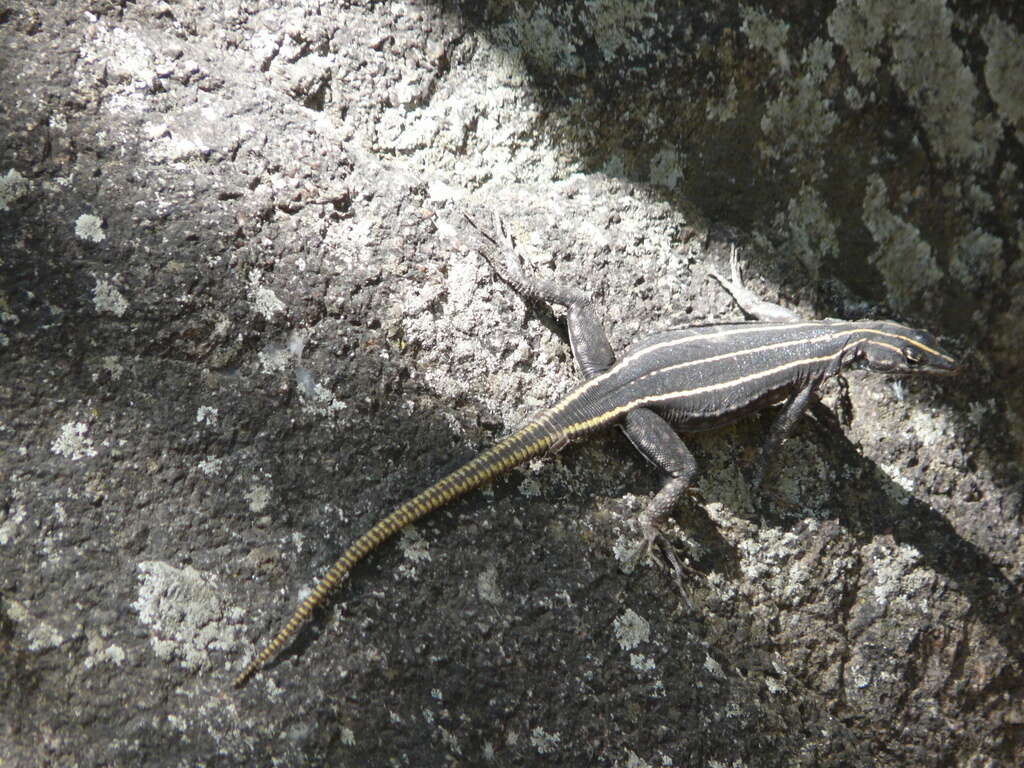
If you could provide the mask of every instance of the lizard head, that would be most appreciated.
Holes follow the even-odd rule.
[[[851,364],[862,366],[872,371],[894,375],[926,374],[931,375],[948,375],[957,373],[960,365],[953,356],[941,349],[932,334],[887,321],[856,322],[858,328],[852,348],[854,353],[850,359]]]

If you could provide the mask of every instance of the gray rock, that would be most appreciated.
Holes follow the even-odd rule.
[[[1021,762],[1022,546],[1024,140],[1024,19],[1014,3],[851,0],[780,8],[635,2],[495,3],[148,2],[13,0],[0,11],[0,763],[5,765],[450,765],[683,766],[1008,765]],[[688,586],[696,611],[683,609],[665,570],[649,565],[625,575],[620,558],[639,539],[634,520],[659,480],[614,431],[568,448],[452,505],[371,557],[281,657],[240,692],[228,683],[343,547],[380,516],[571,388],[576,377],[562,328],[549,312],[521,304],[475,252],[461,215],[503,214],[530,267],[593,294],[617,348],[656,328],[740,316],[710,275],[737,247],[749,287],[812,316],[896,316],[944,336],[967,362],[957,381],[896,383],[851,376],[856,420],[844,436],[807,421],[783,447],[762,503],[752,504],[741,472],[765,436],[765,418],[689,440],[700,462],[699,500],[679,510],[678,546],[697,572]]]

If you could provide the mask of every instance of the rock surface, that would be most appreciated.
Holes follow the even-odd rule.
[[[0,757],[2,765],[681,766],[1010,765],[1024,761],[1024,521],[1022,517],[1024,261],[1024,14],[1018,4],[905,0],[709,7],[657,2],[420,2],[11,0],[0,8]],[[532,269],[589,292],[600,305],[616,349],[656,328],[741,316],[713,279],[736,247],[750,287],[809,316],[897,316],[941,335],[967,362],[958,380],[897,382],[851,375],[856,420],[844,436],[807,420],[779,453],[762,502],[752,503],[742,474],[763,438],[770,415],[688,440],[700,462],[699,501],[679,509],[679,545],[694,567],[689,611],[658,566],[623,573],[622,556],[638,542],[635,520],[659,479],[613,431],[529,465],[430,518],[368,560],[279,660],[239,692],[228,682],[346,543],[393,507],[569,390],[576,376],[558,318],[518,301],[481,260],[461,215],[503,214]]]

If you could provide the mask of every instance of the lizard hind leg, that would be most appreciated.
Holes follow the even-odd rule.
[[[527,276],[522,267],[522,260],[517,250],[515,242],[501,218],[495,213],[494,218],[495,238],[484,232],[467,216],[467,221],[500,253],[502,258],[495,258],[493,254],[483,253],[484,257],[496,274],[526,301],[538,301],[550,305],[554,304],[567,307],[567,327],[574,358],[583,379],[587,380],[609,369],[615,363],[615,357],[592,300],[579,290],[550,281]]]
[[[683,585],[684,573],[689,570],[681,562],[674,548],[664,535],[663,526],[681,498],[688,491],[697,468],[696,460],[681,438],[664,418],[648,408],[637,408],[627,414],[622,429],[635,447],[650,461],[668,475],[666,482],[645,508],[640,518],[640,525],[643,536],[641,543],[630,558],[629,566],[633,568],[638,560],[651,554],[655,545],[662,551],[673,573],[675,585],[687,607],[693,608]]]

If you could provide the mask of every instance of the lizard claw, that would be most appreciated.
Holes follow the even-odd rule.
[[[653,528],[648,530],[640,544],[628,555],[621,568],[624,573],[631,574],[641,560],[649,558],[668,566],[673,576],[672,580],[682,602],[688,610],[693,611],[693,605],[685,589],[683,575],[687,572],[695,573],[693,569],[683,565],[674,548],[661,530]],[[655,544],[661,552],[663,558],[655,558],[654,553]]]

